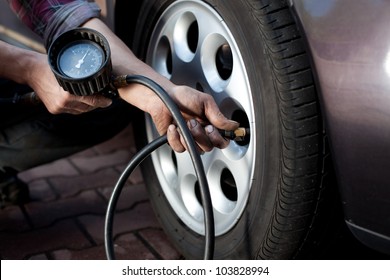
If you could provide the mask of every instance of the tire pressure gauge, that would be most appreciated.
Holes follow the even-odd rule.
[[[48,57],[51,68],[59,84],[67,91],[73,94],[83,96],[99,93],[111,97],[117,97],[117,90],[111,86],[111,78],[112,69],[110,49],[108,42],[102,34],[94,30],[83,28],[78,28],[66,32],[62,34],[54,40],[48,51]]]

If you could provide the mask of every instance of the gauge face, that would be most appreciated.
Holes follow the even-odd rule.
[[[99,45],[94,42],[85,40],[80,40],[68,44],[60,51],[57,62],[58,64],[58,68],[61,73],[71,78],[83,78],[88,77],[97,73],[104,63],[105,55],[103,49]]]

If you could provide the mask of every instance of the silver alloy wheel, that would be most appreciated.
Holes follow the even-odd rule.
[[[160,73],[178,84],[185,84],[213,95],[222,112],[228,117],[235,119],[243,125],[249,126],[251,130],[251,139],[243,144],[231,140],[229,147],[223,150],[215,149],[211,152],[204,154],[202,158],[209,184],[214,210],[216,236],[221,235],[229,231],[239,219],[246,206],[252,182],[255,158],[255,144],[254,137],[255,133],[254,112],[250,87],[242,57],[231,33],[221,17],[208,5],[201,1],[193,0],[176,1],[167,8],[156,23],[150,42],[147,54],[147,62]],[[152,154],[153,164],[163,191],[172,208],[185,225],[197,233],[204,234],[203,211],[200,199],[196,176],[188,153],[179,154],[174,152],[167,145]],[[151,120],[147,118],[147,128],[148,140],[155,139],[158,135],[152,124]]]

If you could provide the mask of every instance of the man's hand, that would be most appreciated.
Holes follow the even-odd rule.
[[[229,140],[221,136],[218,129],[229,130],[234,130],[239,127],[239,123],[226,118],[220,111],[212,96],[185,86],[176,86],[171,92],[171,96],[178,106],[187,122],[187,124],[198,147],[200,152],[209,152],[215,147],[222,149],[227,147],[229,143]],[[162,115],[152,117],[160,133],[164,131],[168,126],[167,134],[169,143],[174,150],[178,152],[183,152],[186,148],[184,140],[176,127],[172,122],[172,118],[170,114],[160,114]]]
[[[220,111],[215,101],[211,95],[196,90],[186,86],[173,86],[169,92],[170,96],[178,106],[192,134],[200,152],[206,152],[210,151],[215,147],[223,149],[228,146],[229,140],[221,136],[218,129],[227,130],[234,130],[240,126],[237,122],[227,119]],[[157,95],[149,89],[139,84],[132,84],[127,87],[120,89],[120,94],[122,98],[136,106],[145,112],[149,113],[160,135],[167,134],[169,145],[177,152],[184,152],[186,149],[185,142],[176,125],[171,114]]]
[[[38,55],[39,62],[33,65],[34,69],[31,73],[28,82],[29,86],[35,91],[39,98],[44,104],[50,113],[55,114],[67,113],[70,114],[79,114],[91,111],[97,108],[108,107],[112,102],[111,100],[100,95],[86,96],[76,96],[65,91],[60,87],[51,70],[48,64],[46,55]]]

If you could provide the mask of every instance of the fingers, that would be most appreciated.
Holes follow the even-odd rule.
[[[205,130],[195,119],[191,119],[187,124],[195,141],[198,145],[201,151],[208,152],[212,150],[213,148],[213,144],[206,133],[205,134]]]
[[[112,100],[108,98],[104,97],[100,95],[92,95],[90,96],[74,96],[75,100],[74,100],[68,104],[67,105],[68,109],[69,107],[73,113],[74,114],[80,114],[84,113],[89,112],[98,108],[105,108],[111,105],[112,104]]]
[[[176,86],[172,91],[171,89],[170,95],[174,100],[179,107],[182,112],[183,116],[187,119],[195,118],[196,119],[201,120],[201,119],[219,129],[226,130],[234,130],[239,127],[239,123],[236,122],[225,117],[220,110],[212,95],[203,92],[197,91],[191,88],[184,86]]]
[[[181,136],[178,131],[177,127],[175,125],[171,124],[168,128],[167,133],[167,138],[170,145],[173,150],[179,153],[181,153],[185,151],[186,149],[184,141],[182,141]]]
[[[112,100],[101,95],[97,95],[97,94],[95,95],[85,96],[81,96],[81,102],[94,108],[105,108],[111,105],[112,104]]]
[[[50,112],[54,114],[59,114],[63,113],[72,114],[76,115],[88,112],[98,108],[104,108],[110,106],[113,101],[105,97],[99,95],[83,96],[77,96],[70,94],[63,96],[63,98],[56,103],[51,105]]]
[[[206,127],[202,127],[196,120],[192,119],[187,124],[196,143],[199,152],[202,153],[211,151],[215,147],[223,149],[227,147],[230,141],[221,136],[218,130],[211,125],[207,125]],[[173,150],[180,153],[185,151],[187,149],[186,144],[183,138],[174,124],[173,124],[168,127],[167,135],[169,143]]]
[[[233,120],[231,120],[225,117],[219,109],[219,108],[212,97],[210,96],[209,95],[205,101],[205,115],[211,124],[220,129],[227,130],[229,131],[237,129],[239,127],[239,123]]]
[[[213,144],[213,146],[218,148],[223,149],[227,147],[229,145],[230,141],[227,139],[221,136],[220,132],[214,126],[210,125],[209,125],[205,127],[206,132],[210,140]]]

